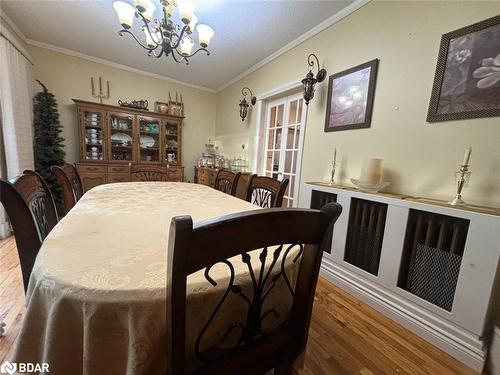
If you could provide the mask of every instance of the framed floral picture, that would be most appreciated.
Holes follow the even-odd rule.
[[[487,117],[500,116],[500,15],[442,35],[436,71],[427,118],[428,122]]]
[[[325,121],[325,132],[364,128],[370,128],[375,86],[378,64],[378,58],[338,73],[334,74],[329,77],[328,95],[327,109]]]

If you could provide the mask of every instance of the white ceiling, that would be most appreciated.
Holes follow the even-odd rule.
[[[206,23],[214,29],[215,35],[209,48],[212,54],[208,57],[201,53],[191,58],[189,65],[175,63],[171,57],[165,58],[148,57],[145,50],[139,47],[129,34],[121,37],[117,34],[120,27],[112,4],[114,0],[88,1],[79,1],[1,0],[3,9],[6,13],[29,40],[45,43],[145,71],[214,90],[219,89],[233,79],[268,57],[284,46],[305,34],[319,24],[335,15],[354,1],[320,0],[259,1],[211,0],[195,0],[195,13],[199,19],[199,23]],[[140,32],[137,22],[133,28]],[[159,0],[153,0],[156,4],[159,9]],[[131,4],[133,0],[124,0]],[[178,19],[178,15],[174,13],[174,18]]]

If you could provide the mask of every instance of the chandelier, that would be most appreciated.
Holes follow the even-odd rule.
[[[134,6],[122,1],[115,1],[113,5],[117,13],[119,21],[123,29],[119,31],[119,35],[130,34],[141,47],[148,51],[148,56],[153,55],[158,58],[171,55],[175,61],[179,63],[183,61],[189,65],[188,59],[201,51],[211,54],[207,48],[214,33],[213,29],[207,25],[199,24],[196,29],[198,33],[199,48],[192,52],[194,46],[193,33],[198,20],[194,12],[194,7],[190,0],[161,0],[163,19],[155,19],[156,4],[151,0],[133,0]],[[131,30],[134,17],[142,21],[142,30],[145,38],[138,38]],[[178,8],[182,24],[176,24],[172,18],[175,8]]]

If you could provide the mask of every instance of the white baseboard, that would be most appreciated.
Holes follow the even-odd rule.
[[[481,338],[411,302],[394,292],[363,278],[359,275],[342,267],[328,259],[323,258],[321,273],[331,281],[390,318],[449,354],[453,357],[480,373],[482,372],[486,358],[486,351]]]

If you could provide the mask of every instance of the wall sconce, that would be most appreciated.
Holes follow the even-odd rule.
[[[240,102],[239,106],[240,108],[239,112],[241,118],[243,122],[246,117],[247,117],[249,104],[246,100],[246,96],[249,92],[251,100],[250,101],[253,106],[256,102],[256,98],[248,87],[244,87],[242,90],[243,98]]]
[[[314,97],[314,92],[315,90],[314,85],[319,82],[321,82],[326,78],[327,72],[324,68],[319,70],[319,60],[315,54],[310,54],[308,57],[309,72],[306,74],[305,78],[301,81],[303,85],[304,89],[304,99],[307,106],[310,100]],[[313,65],[314,67],[314,62],[313,58],[315,58],[318,71],[315,78],[312,72]]]

